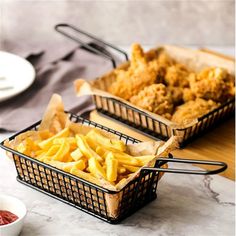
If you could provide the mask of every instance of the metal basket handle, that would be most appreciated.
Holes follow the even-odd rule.
[[[209,165],[214,166],[218,166],[219,168],[212,170],[201,170],[181,169],[171,168],[151,167],[145,167],[141,169],[148,171],[146,170],[153,172],[153,171],[157,172],[179,173],[177,174],[187,174],[206,175],[211,175],[220,173],[227,169],[227,164],[223,162],[215,161],[211,161],[205,160],[207,161],[197,160],[186,159],[174,158],[158,158],[156,162],[156,166],[161,166],[157,164],[161,162],[163,163],[172,162],[179,163],[192,164]]]
[[[114,58],[110,52],[105,49],[105,46],[109,47],[114,50],[116,50],[116,51],[124,56],[126,61],[128,60],[128,56],[126,52],[115,46],[98,38],[97,37],[78,28],[69,24],[64,23],[60,23],[55,26],[55,30],[60,33],[69,38],[80,44],[81,46],[89,51],[99,55],[111,61],[114,68],[116,68],[116,62]],[[86,43],[77,36],[71,34],[70,33],[65,31],[69,29],[74,31],[74,33],[83,35],[93,40],[93,42],[87,43]]]

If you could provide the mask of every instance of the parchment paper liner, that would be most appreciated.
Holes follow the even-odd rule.
[[[169,45],[165,45],[163,46],[149,51],[145,54],[148,55],[154,50],[161,51],[165,51],[172,58],[181,63],[185,65],[190,69],[197,72],[207,67],[221,67],[227,69],[230,74],[235,75],[234,64],[236,64],[232,61],[206,52],[190,49]],[[112,83],[117,79],[113,70],[103,76],[96,79],[87,83],[84,79],[79,79],[74,82],[77,96],[88,95],[97,95],[110,98],[113,98],[124,103],[140,110],[148,114],[148,115],[172,128],[176,128],[181,129],[190,127],[198,123],[198,119],[195,119],[190,123],[186,125],[180,125],[173,122],[157,114],[153,113],[141,108],[136,106],[125,100],[119,97],[115,96],[108,92],[108,89]],[[126,62],[118,67],[118,69],[127,69],[129,65],[129,62]]]
[[[73,187],[79,191],[80,199],[80,204],[85,205],[86,200],[91,205],[93,197],[97,195],[102,198],[102,192],[97,192],[91,188],[91,196],[87,199],[86,197],[89,191],[88,186],[76,186],[76,182],[55,172],[50,173],[50,171],[40,166],[37,171],[33,168],[35,164],[31,164],[29,160],[22,160],[20,165],[19,157],[14,159],[15,161],[20,175],[25,178],[29,177],[30,181],[35,178],[35,184],[43,188],[56,194],[59,194],[65,197],[67,196],[70,200],[75,198],[75,193],[73,192]],[[54,94],[51,99],[38,128],[38,131],[49,130],[55,134],[66,127],[75,133],[78,133],[86,135],[93,127],[71,122],[68,115],[64,112],[64,108],[60,95]],[[173,136],[167,142],[159,141],[153,142],[155,141],[144,142],[133,144],[127,144],[127,152],[133,156],[146,155],[155,155],[155,158],[146,164],[145,166],[154,166],[156,159],[161,156],[168,156],[168,153],[177,147],[177,138]],[[104,205],[106,205],[108,215],[113,218],[119,217],[119,205],[122,199],[122,190],[126,185],[139,176],[141,169],[129,176],[125,182],[116,186],[111,185],[109,182],[102,179],[99,180],[99,185],[109,190],[118,192],[114,194],[105,193],[105,201]],[[14,149],[29,136],[31,138],[36,141],[39,137],[38,132],[32,130],[21,134],[15,137],[15,139],[10,141],[9,140],[5,141],[4,145]],[[99,129],[99,131],[109,138],[118,139],[115,135]],[[71,183],[72,189],[68,189]],[[106,211],[103,206],[101,210]],[[51,175],[55,177],[52,180]],[[84,188],[84,192],[80,190]],[[23,168],[19,167],[23,165]],[[160,174],[161,179],[162,174]],[[165,165],[166,169],[167,165]]]

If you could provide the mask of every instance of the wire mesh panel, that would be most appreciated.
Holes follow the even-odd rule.
[[[157,172],[153,172],[151,173],[147,171],[142,171],[142,173],[137,179],[133,181],[121,191],[123,195],[122,198],[120,202],[119,210],[119,214],[122,216],[127,216],[131,214],[148,203],[156,198],[156,185],[158,181],[158,174]]]
[[[236,101],[232,100],[223,105],[198,119],[198,122],[192,126],[182,129],[174,129],[173,132],[174,135],[178,135],[182,137],[181,144],[183,146],[187,144],[194,139],[205,133],[209,130],[217,126],[218,124],[234,114],[235,108],[235,102]]]
[[[159,173],[142,170],[139,175],[121,190],[119,192],[111,191],[63,171],[20,153],[5,146],[4,147],[3,141],[0,146],[12,154],[17,172],[17,178],[20,182],[60,200],[86,212],[110,223],[117,223],[131,214],[152,200],[156,198],[156,189]],[[116,131],[103,126],[91,121],[86,120],[78,116],[70,114],[70,118],[72,121],[99,128],[111,133],[115,135],[126,143],[136,143],[140,141]],[[11,140],[21,133],[30,130],[36,130],[37,130],[39,122],[9,138]]]
[[[98,111],[121,122],[140,131],[152,136],[152,137],[163,140],[165,141],[173,135],[177,135],[181,138],[179,140],[181,148],[183,147],[195,138],[205,133],[210,129],[214,127],[219,123],[234,113],[235,107],[235,102],[236,101],[232,100],[222,105],[213,111],[199,118],[197,123],[189,127],[183,128],[173,128],[159,120],[150,116],[150,115],[127,104],[112,98],[99,96],[98,94],[93,96],[96,107]]]

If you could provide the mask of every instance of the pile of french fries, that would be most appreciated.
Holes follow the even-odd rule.
[[[100,129],[91,127],[81,124],[72,122],[69,118],[68,114],[64,112],[64,106],[60,95],[54,94],[51,99],[45,112],[41,122],[37,130],[33,130],[27,131],[18,135],[12,140],[5,140],[4,145],[21,153],[76,176],[81,178],[87,181],[111,190],[118,191],[128,184],[129,182],[137,176],[142,166],[153,166],[156,160],[160,156],[167,156],[170,151],[176,148],[176,137],[172,137],[166,142],[144,142],[126,145],[122,140],[117,139],[117,136]],[[161,177],[162,173],[158,176]]]
[[[36,132],[37,136],[28,135],[22,142],[17,145],[15,149],[20,152],[52,166],[96,184],[108,182],[110,184],[114,186],[120,185],[125,182],[130,175],[139,170],[139,168],[147,164],[147,163],[156,157],[153,155],[131,156],[127,151],[127,147],[123,141],[106,137],[98,128],[91,128],[87,134],[74,133],[68,126],[59,132],[55,134],[48,130],[36,131],[28,131],[29,133]]]

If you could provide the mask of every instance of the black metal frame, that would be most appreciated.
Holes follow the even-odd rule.
[[[181,149],[197,138],[205,134],[209,130],[214,128],[221,122],[225,120],[234,114],[235,108],[235,99],[229,101],[210,112],[197,119],[198,122],[188,127],[183,128],[173,127],[132,106],[113,98],[100,96],[101,95],[94,95],[93,98],[97,110],[104,115],[114,119],[133,128],[137,131],[141,132],[155,139],[160,140],[160,139],[165,141],[173,135],[179,136],[179,144]]]
[[[128,60],[128,56],[126,52],[117,47],[98,38],[93,35],[78,28],[72,25],[64,23],[60,23],[55,26],[55,30],[65,36],[71,39],[79,44],[83,48],[91,52],[99,55],[111,61],[114,69],[115,67],[116,69],[116,61],[115,59],[109,51],[107,51],[105,47],[108,47],[116,51],[124,56],[125,60]],[[79,34],[87,37],[91,40],[94,40],[91,42],[87,43],[83,41],[83,40],[79,38]],[[73,35],[69,32],[69,30],[77,34],[77,36]]]
[[[166,172],[186,174],[196,174],[201,175],[216,174],[224,171],[227,167],[226,163],[220,162],[182,159],[174,158],[170,153],[169,158],[159,158],[156,162],[154,167],[143,167],[138,176],[118,192],[109,190],[51,166],[23,154],[4,145],[4,140],[0,145],[0,147],[12,154],[17,173],[17,180],[22,183],[61,201],[77,208],[107,222],[114,224],[118,223],[125,218],[129,216],[142,207],[156,198],[156,191],[160,172]],[[83,118],[69,113],[70,119],[74,122],[89,126],[95,127],[106,131],[115,135],[126,143],[137,143],[141,141],[119,132]],[[190,163],[194,163],[208,165],[219,166],[219,168],[214,170],[205,170],[207,171],[197,170],[171,169],[160,168],[167,162]],[[107,202],[115,196],[120,196],[116,216],[113,215],[109,212]],[[9,140],[13,140],[17,135],[30,130],[37,130],[40,123],[40,121],[10,137]]]
[[[94,95],[94,100],[97,110],[103,114],[127,125],[156,139],[166,140],[173,135],[177,135],[180,136],[179,142],[181,149],[196,138],[206,133],[210,129],[216,126],[219,122],[224,120],[235,112],[235,99],[229,101],[212,111],[199,118],[197,123],[189,127],[183,128],[174,128],[160,120],[158,120],[150,115],[134,107],[113,98],[110,98]],[[114,68],[116,67],[115,59],[110,52],[106,50],[105,46],[124,54],[125,60],[129,60],[127,54],[122,50],[109,43],[106,42],[74,26],[63,23],[55,26],[56,30],[65,36],[79,43],[82,47],[107,59],[111,60]],[[78,37],[73,36],[64,30],[72,29],[75,33],[84,35],[94,41],[93,43],[87,44]],[[123,113],[119,112],[123,109]]]

